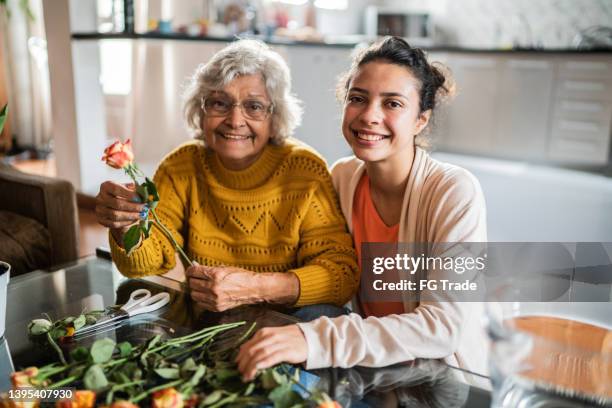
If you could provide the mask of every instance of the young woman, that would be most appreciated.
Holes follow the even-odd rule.
[[[357,262],[326,164],[314,151],[291,137],[302,116],[298,101],[291,93],[290,70],[280,55],[261,42],[241,39],[227,46],[195,71],[185,95],[185,114],[187,123],[199,140],[188,142],[178,147],[162,160],[154,177],[161,199],[156,211],[190,258],[200,264],[187,269],[192,298],[207,310],[222,311],[246,304],[271,303],[292,308],[320,304],[344,305],[354,294],[359,283]],[[101,186],[96,208],[98,221],[110,229],[110,243],[113,260],[123,274],[130,277],[163,273],[175,267],[175,251],[169,240],[156,229],[128,256],[122,245],[123,235],[131,225],[142,217],[143,205],[133,202],[139,198],[133,189],[107,180]],[[302,308],[298,315],[309,319]],[[307,313],[325,311],[319,307]]]
[[[356,57],[350,70],[339,86],[339,96],[344,105],[342,131],[355,156],[341,160],[333,166],[332,175],[335,187],[339,194],[343,213],[351,230],[359,257],[362,243],[380,242],[427,244],[430,249],[441,243],[486,242],[485,202],[479,183],[467,170],[433,160],[424,149],[424,133],[439,99],[448,95],[452,86],[441,70],[429,63],[422,50],[410,47],[403,39],[390,37],[367,48]],[[242,347],[237,357],[239,368],[246,380],[252,378],[257,370],[282,362],[305,363],[307,369],[331,366],[384,366],[419,358],[443,359],[449,364],[480,372],[485,372],[485,342],[480,325],[479,303],[456,302],[442,293],[419,302],[406,297],[400,302],[373,302],[357,297],[361,315],[356,313],[278,328],[264,328]],[[367,275],[372,272],[362,270],[362,280]],[[434,251],[427,256],[440,255]]]

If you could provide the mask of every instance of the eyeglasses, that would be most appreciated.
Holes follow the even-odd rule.
[[[241,111],[246,118],[257,121],[264,121],[273,111],[273,104],[267,104],[259,100],[253,99],[235,103],[230,99],[222,97],[210,96],[212,97],[203,98],[201,106],[205,114],[212,117],[224,117],[228,115],[234,107],[240,107]]]

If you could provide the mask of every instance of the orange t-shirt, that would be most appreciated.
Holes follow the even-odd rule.
[[[370,194],[369,178],[365,172],[356,188],[354,197],[352,218],[353,230],[353,236],[358,259],[359,266],[362,271],[361,246],[362,242],[387,242],[392,243],[398,241],[399,224],[388,226],[384,223],[375,207]],[[399,314],[404,312],[403,303],[395,301],[381,302],[362,302],[358,295],[358,302],[365,316],[375,316],[380,317],[392,314]]]

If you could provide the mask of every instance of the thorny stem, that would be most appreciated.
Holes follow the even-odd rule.
[[[63,365],[66,366],[67,364],[62,351],[54,340],[50,333],[51,332],[47,332],[47,338],[49,343],[54,349],[57,353],[60,360]]]
[[[152,213],[155,220],[154,225],[160,229],[164,234],[172,243],[175,249],[189,266],[193,266],[193,263],[183,250],[178,244],[171,233],[159,219],[154,208],[151,208],[150,211]],[[124,169],[127,175],[131,177],[134,182],[138,187],[139,184],[137,177],[139,175],[144,177],[144,175],[133,162],[127,166]]]
[[[149,211],[152,213],[155,220],[154,225],[160,229],[173,244],[178,253],[180,254],[189,266],[193,266],[193,262],[189,258],[175,240],[172,234],[164,225],[159,219],[154,208]]]
[[[136,403],[141,400],[145,398],[149,395],[157,391],[177,386],[184,382],[186,380],[180,379],[174,381],[159,385],[159,386],[151,388],[143,392],[130,400],[130,402],[132,402]]]

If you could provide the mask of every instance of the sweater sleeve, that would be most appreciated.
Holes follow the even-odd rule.
[[[154,225],[148,238],[143,240],[139,246],[128,256],[125,250],[117,244],[110,233],[109,237],[112,257],[120,272],[130,278],[165,273],[174,267],[176,262],[175,250],[171,241]],[[180,191],[184,190],[174,182],[166,165],[162,162],[154,177],[154,182],[158,190],[160,200],[155,211],[163,225],[170,231],[179,245],[183,246],[184,242],[183,235],[178,232],[184,230],[184,211],[186,199]],[[153,216],[150,212],[149,219],[153,220]]]
[[[356,314],[329,319],[324,317],[308,323],[299,323],[308,345],[307,369],[332,366],[337,367],[350,367],[356,365],[375,367],[388,365],[420,358],[445,358],[456,352],[462,337],[467,329],[468,322],[473,316],[477,303],[454,302],[443,293],[439,296],[429,293],[429,302],[422,301],[415,310],[409,313],[364,319]],[[418,216],[435,215],[436,219],[428,219],[428,223],[432,226],[431,239],[441,243],[458,242],[477,242],[486,241],[485,215],[484,199],[477,181],[468,172],[442,180],[433,191],[431,206]]]
[[[299,267],[289,271],[296,274],[300,283],[300,293],[296,306],[300,306],[321,303],[331,303],[341,306],[348,302],[356,292],[359,281],[359,269],[357,264],[351,236],[347,231],[345,222],[338,204],[329,173],[325,170],[325,178],[316,182],[316,188],[311,196],[309,206],[300,228],[300,239],[297,257]]]

